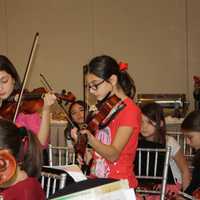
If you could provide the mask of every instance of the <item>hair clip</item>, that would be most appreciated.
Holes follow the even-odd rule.
[[[25,127],[20,127],[18,128],[19,134],[21,137],[21,138],[25,138],[23,137],[27,136],[27,131]]]
[[[126,71],[128,68],[128,63],[120,62],[119,61],[119,65],[120,71]]]

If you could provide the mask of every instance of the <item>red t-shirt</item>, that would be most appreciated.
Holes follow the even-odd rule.
[[[42,200],[46,199],[43,191],[40,184],[37,179],[32,177],[28,177],[28,178],[15,184],[8,188],[1,191],[0,195],[3,195],[4,200]]]
[[[133,171],[133,164],[135,157],[137,146],[138,140],[138,136],[140,131],[141,125],[141,114],[140,110],[136,105],[129,97],[124,100],[125,106],[109,124],[106,128],[99,130],[96,135],[96,138],[105,144],[111,144],[115,137],[118,128],[125,126],[132,127],[133,129],[132,135],[129,141],[122,151],[118,160],[113,163],[107,160],[102,157],[96,152],[94,152],[93,157],[93,163],[91,169],[91,177],[106,178],[124,179],[128,179],[130,187],[136,188],[138,183]]]

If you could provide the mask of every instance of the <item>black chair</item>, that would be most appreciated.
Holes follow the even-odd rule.
[[[71,176],[64,171],[65,170],[50,168],[52,167],[43,167],[42,169],[40,181],[42,188],[44,191],[46,195],[46,198],[53,194],[57,191],[63,188],[69,184],[73,183],[74,181]]]

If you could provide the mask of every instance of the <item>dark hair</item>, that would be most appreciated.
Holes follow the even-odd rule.
[[[125,93],[125,94],[131,98],[134,98],[136,90],[134,81],[130,76],[126,70],[124,71],[120,71],[119,65],[115,59],[111,57],[106,55],[102,55],[94,58],[91,60],[85,69],[85,74],[87,73],[91,73],[107,81],[112,75],[116,75],[118,79],[118,82],[121,87]]]
[[[142,113],[146,116],[151,120],[156,123],[156,127],[155,125],[156,131],[156,142],[166,145],[166,127],[164,115],[163,108],[158,103],[152,102],[150,103],[144,104],[141,108]]]
[[[0,55],[0,71],[4,71],[11,75],[12,77],[15,81],[14,91],[15,90],[17,90],[21,88],[21,81],[16,69],[12,63],[6,56],[2,55]]]
[[[186,117],[182,123],[181,125],[181,129],[187,131],[195,131],[200,132],[200,111],[192,111],[194,112],[190,112]]]
[[[0,147],[4,149],[8,149],[18,162],[21,169],[26,171],[28,175],[29,176],[38,177],[40,176],[41,164],[42,157],[41,156],[41,151],[40,144],[36,136],[29,131],[28,131],[24,128],[18,128],[15,124],[10,121],[4,119],[0,119]],[[28,143],[23,142],[25,138],[25,136],[27,140],[26,142]],[[26,150],[25,145],[27,145],[27,149]]]
[[[70,119],[73,123],[78,129],[80,128],[77,123],[73,120],[71,113],[71,111],[74,105],[78,104],[79,105],[83,107],[85,111],[88,110],[88,106],[85,102],[81,100],[77,100],[70,104],[68,111],[68,114]],[[64,134],[67,139],[71,139],[70,132],[73,127],[71,123],[69,121],[67,125],[67,126],[64,132]]]
[[[184,131],[190,131],[199,132],[200,135],[200,111],[193,111],[189,113],[185,118],[181,125],[181,129]],[[200,168],[200,148],[196,153],[193,159],[193,166],[197,168]]]
[[[73,120],[72,118],[71,111],[74,105],[77,104],[83,107],[85,111],[86,110],[88,109],[88,105],[83,101],[82,100],[78,100],[76,101],[75,101],[72,103],[71,104],[69,107],[69,110],[68,111],[70,119],[77,125]]]

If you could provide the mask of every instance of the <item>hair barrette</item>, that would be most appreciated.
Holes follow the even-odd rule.
[[[128,63],[120,62],[119,61],[119,65],[120,71],[126,71],[128,68]]]

